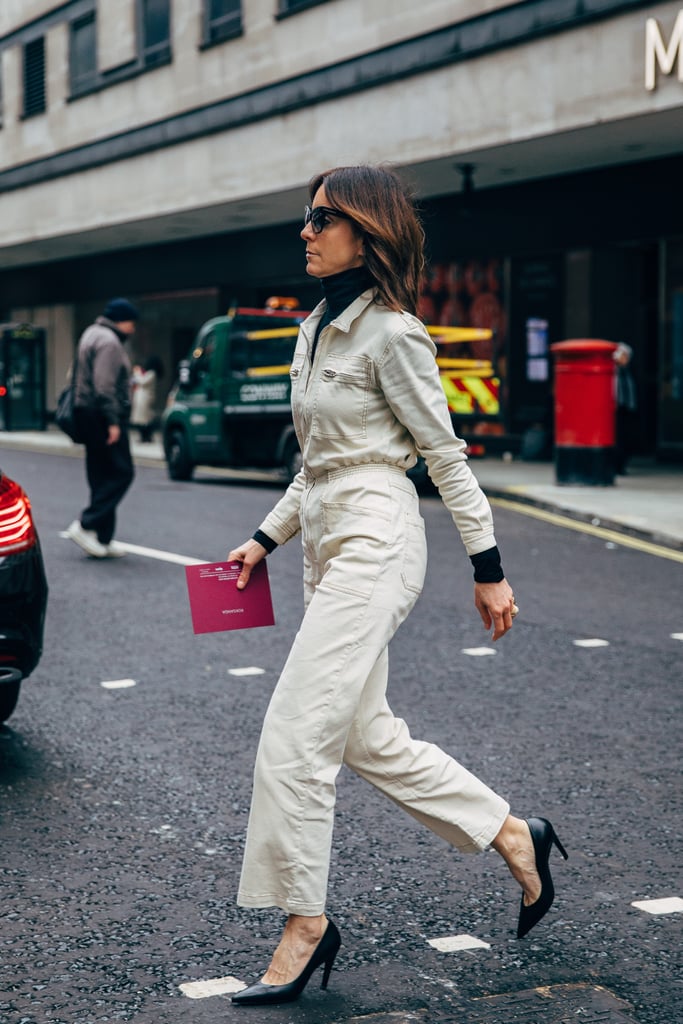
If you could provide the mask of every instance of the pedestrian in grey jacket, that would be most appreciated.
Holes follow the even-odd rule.
[[[130,417],[130,392],[131,364],[123,344],[134,334],[138,311],[127,299],[117,298],[109,301],[102,316],[86,329],[80,339],[74,368],[75,416],[86,451],[86,472],[90,493],[90,504],[68,528],[65,534],[91,557],[104,558],[121,556],[125,551],[113,540],[116,522],[116,509],[131,484],[134,474],[128,436],[128,425]]]

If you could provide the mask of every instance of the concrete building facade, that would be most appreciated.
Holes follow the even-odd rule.
[[[636,0],[423,0],[154,0],[5,0],[0,9],[2,120],[0,130],[0,319],[37,322],[48,329],[48,407],[52,409],[78,334],[111,294],[126,294],[139,303],[144,315],[136,354],[158,353],[170,367],[183,355],[197,326],[235,300],[255,305],[274,292],[296,295],[307,308],[318,299],[317,287],[306,277],[298,231],[309,177],[319,169],[344,163],[389,161],[415,188],[425,221],[430,261],[424,296],[424,315],[442,322],[487,324],[496,328],[495,357],[502,381],[505,433],[517,438],[549,415],[551,372],[546,346],[567,337],[605,337],[632,345],[639,397],[639,450],[669,458],[683,454],[683,13],[679,2],[647,4]]]

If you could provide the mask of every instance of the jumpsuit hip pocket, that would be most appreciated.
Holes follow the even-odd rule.
[[[399,520],[397,535],[400,539],[402,549],[400,553],[400,572],[402,585],[410,593],[418,595],[422,592],[426,570],[427,556],[427,549],[424,520],[420,514],[417,494],[411,483],[407,480],[399,483],[392,481],[391,486],[392,497],[398,512]]]
[[[427,549],[424,523],[421,518],[416,519],[406,513],[404,523],[404,539],[401,569],[401,579],[406,590],[419,595],[423,588],[426,571]]]

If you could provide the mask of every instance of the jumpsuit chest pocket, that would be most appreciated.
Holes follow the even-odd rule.
[[[311,431],[314,436],[335,438],[344,437],[365,437],[367,432],[367,417],[369,393],[373,382],[372,361],[366,356],[347,356],[339,354],[329,354],[321,358],[316,376]]]

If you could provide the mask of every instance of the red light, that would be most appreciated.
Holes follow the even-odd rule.
[[[4,477],[0,481],[0,557],[8,554],[30,549],[36,542],[36,533],[32,518],[30,501],[20,486],[8,478]]]
[[[7,390],[6,386],[2,385],[0,385],[0,397],[5,397],[7,394]]]

